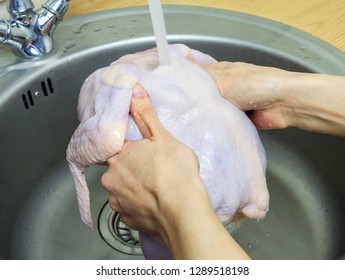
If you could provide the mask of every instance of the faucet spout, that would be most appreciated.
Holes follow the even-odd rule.
[[[9,0],[7,7],[7,9],[11,17],[11,20],[0,20],[0,43],[5,44],[10,46],[15,54],[27,58],[33,58],[42,56],[50,53],[53,49],[53,35],[54,31],[68,9],[68,4],[69,0],[48,0],[38,12],[34,11],[34,6],[30,0]]]

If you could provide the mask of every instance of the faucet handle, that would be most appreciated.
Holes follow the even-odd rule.
[[[34,6],[31,0],[8,0],[7,3],[7,10],[11,16],[15,18],[19,18],[23,15],[27,15],[32,12],[32,11],[34,8]]]
[[[48,0],[42,7],[44,8],[56,16],[60,20],[62,20],[64,15],[66,12],[68,8],[69,0]]]
[[[5,44],[10,46],[15,54],[28,58],[32,58],[42,56],[50,53],[53,49],[53,41],[52,36],[55,29],[63,17],[68,8],[69,0],[48,0],[37,13],[34,9],[34,6],[31,0],[8,0],[8,10],[11,16],[11,21],[0,20],[0,44]]]

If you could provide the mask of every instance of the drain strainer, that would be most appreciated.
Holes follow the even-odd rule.
[[[142,255],[142,252],[139,241],[139,236],[138,232],[134,230],[129,228],[126,224],[121,221],[119,213],[112,210],[108,202],[105,203],[100,212],[98,219],[98,227],[100,234],[106,243],[116,250],[126,254],[137,255]]]

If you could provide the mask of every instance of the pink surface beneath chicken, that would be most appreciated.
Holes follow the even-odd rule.
[[[80,123],[73,135],[67,149],[67,158],[75,187],[82,221],[90,227],[93,227],[88,186],[83,173],[91,165],[105,162],[110,157],[121,151],[125,140],[134,140],[143,138],[129,113],[132,91],[136,83],[140,83],[147,92],[161,122],[176,138],[193,149],[199,158],[200,166],[200,173],[208,193],[212,205],[219,219],[224,223],[230,222],[235,215],[240,214],[250,218],[263,219],[268,211],[269,197],[265,178],[266,166],[265,153],[256,129],[246,115],[231,103],[222,98],[213,80],[198,64],[208,64],[216,62],[212,57],[179,44],[169,46],[170,64],[160,67],[156,49],[124,56],[107,67],[97,70],[87,78],[81,89],[78,104],[78,116]],[[169,253],[149,236],[142,235],[141,244],[145,257],[152,259],[169,257]]]

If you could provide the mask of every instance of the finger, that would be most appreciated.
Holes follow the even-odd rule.
[[[121,217],[121,221],[125,223],[128,227],[134,230],[139,230],[138,225],[137,227],[137,223],[134,222],[131,216],[128,216],[124,214],[122,214]]]
[[[123,210],[120,204],[118,203],[117,199],[110,195],[108,199],[109,205],[112,210],[116,212],[121,213],[123,212]]]
[[[141,133],[144,138],[148,138],[150,139],[155,136],[159,136],[161,132],[165,130],[158,118],[158,117],[153,108],[146,92],[142,86],[137,83],[133,89],[132,101],[131,99],[130,112],[135,122]]]
[[[125,140],[123,146],[122,145],[122,150],[114,155],[110,156],[105,163],[99,164],[98,165],[112,166],[116,166],[118,161],[124,153],[125,153],[131,149],[133,143],[135,143],[135,141],[129,140]]]

